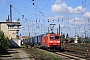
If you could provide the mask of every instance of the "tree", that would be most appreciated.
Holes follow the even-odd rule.
[[[1,40],[2,39],[4,35],[3,31],[0,31],[0,42]]]
[[[67,32],[66,38],[69,38],[69,36]]]
[[[9,47],[9,38],[4,36],[4,35],[3,31],[0,31],[0,46],[6,49]]]
[[[63,40],[65,38],[65,34],[63,34],[62,36]]]
[[[9,47],[9,38],[4,36],[2,40],[1,41],[1,46],[6,49]]]
[[[61,37],[61,41],[63,44],[63,40],[65,39],[65,34],[62,34]]]

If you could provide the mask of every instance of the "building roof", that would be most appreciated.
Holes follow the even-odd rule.
[[[21,26],[20,22],[0,22],[0,24],[6,24],[10,26]]]
[[[30,36],[22,36],[23,39],[25,39],[29,37]]]

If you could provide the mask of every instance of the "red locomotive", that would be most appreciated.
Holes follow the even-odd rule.
[[[41,46],[47,49],[52,49],[56,50],[57,49],[61,49],[61,45],[60,34],[47,34],[47,35],[42,37],[42,39]]]

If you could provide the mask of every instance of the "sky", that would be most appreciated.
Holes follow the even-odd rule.
[[[59,34],[65,34],[65,36],[68,32],[69,36],[70,37],[74,37],[75,35],[79,35],[81,37],[85,37],[85,33],[87,37],[90,37],[90,7],[89,9],[90,5],[90,0],[33,0],[35,1],[31,0],[0,0],[0,22],[5,22],[8,17],[9,14],[10,16],[10,5],[12,5],[12,21],[15,22],[19,21],[21,23],[20,30],[19,34],[24,35],[29,35],[29,32],[31,36],[33,36],[47,33],[48,31],[48,26],[49,28],[49,32],[51,32],[51,28],[53,28],[53,32],[57,33],[57,32],[59,28],[59,24],[60,26],[60,31],[61,33]],[[49,24],[51,24],[56,24],[53,26]]]

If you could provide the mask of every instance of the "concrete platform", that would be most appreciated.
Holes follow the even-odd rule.
[[[29,55],[31,54],[28,54],[24,51],[20,49],[21,50],[17,49],[13,48],[15,49],[8,49],[8,52],[11,54],[6,55],[2,55],[2,56],[1,58],[0,56],[1,60],[36,60],[33,58],[29,58]]]

